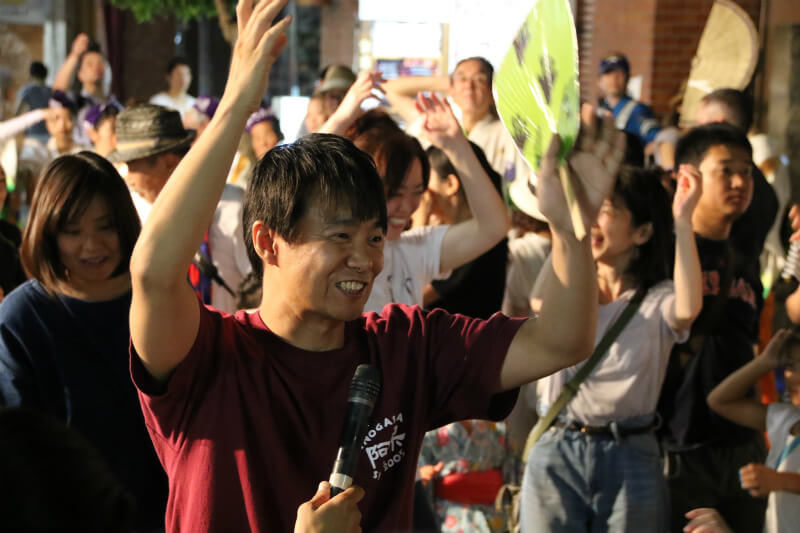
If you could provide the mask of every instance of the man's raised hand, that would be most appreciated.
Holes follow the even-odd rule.
[[[585,228],[589,228],[595,221],[602,203],[611,193],[625,153],[625,134],[615,128],[613,121],[606,119],[599,126],[594,123],[583,123],[576,144],[575,150],[567,157],[568,177],[574,190]],[[538,196],[540,208],[555,231],[572,232],[573,228],[568,206],[559,176],[558,154],[561,148],[561,139],[555,134],[538,171]]]
[[[244,105],[251,111],[257,108],[267,89],[270,69],[288,42],[285,33],[293,18],[288,16],[273,24],[275,18],[283,7],[287,4],[288,0],[263,0],[254,6],[254,0],[239,0],[237,7],[237,15],[238,37],[234,47],[229,76],[224,96]]]

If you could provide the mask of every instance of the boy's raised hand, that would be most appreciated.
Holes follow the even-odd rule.
[[[288,16],[273,24],[274,19],[289,0],[263,0],[254,6],[254,0],[239,0],[236,10],[237,14],[238,37],[234,47],[228,79],[223,99],[230,99],[238,105],[246,106],[247,111],[253,111],[258,107],[267,89],[270,69],[288,42],[285,33],[292,19]]]
[[[691,228],[691,223],[692,215],[700,199],[702,192],[702,177],[697,168],[692,165],[682,164],[679,169],[677,177],[677,182],[675,194],[673,200],[672,208],[675,224]]]
[[[787,356],[786,343],[793,334],[792,330],[788,329],[780,329],[772,338],[768,344],[764,349],[761,355],[763,357],[775,367],[781,366],[787,362]]]

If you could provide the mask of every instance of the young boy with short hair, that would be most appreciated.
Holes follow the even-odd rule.
[[[742,467],[739,471],[742,489],[749,491],[752,496],[762,498],[767,495],[767,510],[764,533],[776,533],[794,530],[800,523],[800,336],[789,330],[779,330],[760,356],[729,376],[712,391],[708,398],[708,404],[715,412],[736,423],[760,432],[766,431],[771,445],[769,454],[765,463],[754,462]],[[781,367],[785,368],[786,387],[789,392],[791,403],[772,403],[766,406],[748,394],[761,377]]]
[[[704,398],[722,379],[752,360],[758,339],[758,323],[763,301],[757,257],[746,255],[729,238],[733,222],[745,212],[751,200],[753,190],[751,148],[745,134],[733,126],[723,123],[715,123],[694,128],[683,136],[676,147],[676,165],[691,163],[702,173],[702,195],[692,217],[703,276],[703,309],[694,324],[688,341],[675,347],[671,355],[659,405],[659,411],[664,421],[661,433],[662,442],[668,453],[668,477],[672,505],[671,531],[681,532],[686,523],[685,514],[692,509],[710,507],[716,508],[728,523],[735,524],[738,532],[760,533],[763,525],[763,503],[740,489],[738,479],[730,474],[746,463],[763,461],[764,443],[759,433],[732,423],[709,410]]]

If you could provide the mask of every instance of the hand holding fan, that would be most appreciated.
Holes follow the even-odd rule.
[[[562,142],[557,156],[560,177],[576,237],[582,239],[586,232],[575,191],[564,167],[564,161],[575,143],[579,127],[579,95],[577,42],[574,24],[568,0],[538,0],[519,30],[494,79],[494,96],[499,115],[525,160],[539,174],[554,134],[558,134]],[[519,177],[511,186],[523,194],[537,195],[535,175]]]

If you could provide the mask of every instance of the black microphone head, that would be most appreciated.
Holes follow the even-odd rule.
[[[349,391],[348,402],[354,402],[369,405],[370,409],[374,406],[381,389],[381,373],[375,366],[367,364],[360,364],[357,368],[354,374]]]

